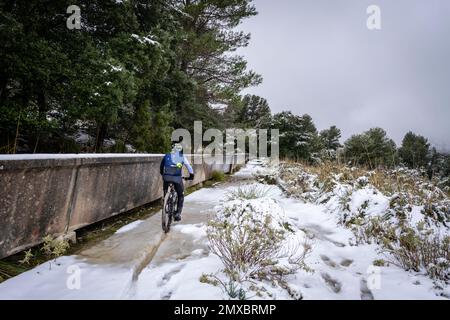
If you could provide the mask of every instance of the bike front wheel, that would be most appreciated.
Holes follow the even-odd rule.
[[[175,208],[177,199],[175,198],[177,197],[175,192],[171,191],[170,191],[165,194],[163,198],[162,215],[162,228],[165,233],[169,233],[171,225],[173,218],[174,213],[176,209]]]

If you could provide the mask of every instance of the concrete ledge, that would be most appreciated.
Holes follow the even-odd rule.
[[[0,199],[0,258],[10,255],[40,243],[42,238],[48,234],[58,236],[88,225],[141,206],[161,198],[162,194],[162,180],[159,173],[159,165],[163,155],[157,154],[66,154],[62,155],[0,155],[0,184],[1,188]],[[210,178],[213,171],[231,172],[233,164],[208,164],[193,164],[196,176],[194,181],[188,183],[187,186],[198,184]]]

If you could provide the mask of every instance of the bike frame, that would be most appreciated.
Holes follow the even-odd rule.
[[[169,181],[167,192],[163,195],[162,202],[162,228],[165,233],[168,233],[173,220],[173,217],[177,209],[178,196],[175,190],[174,183]],[[182,180],[187,180],[184,176]]]

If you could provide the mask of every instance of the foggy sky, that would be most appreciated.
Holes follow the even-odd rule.
[[[450,150],[450,1],[446,0],[279,0],[254,0],[259,15],[244,21],[238,28],[252,34],[251,45],[237,52],[247,58],[249,68],[261,74],[265,80],[260,86],[248,89],[245,93],[254,93],[267,99],[273,113],[288,110],[299,115],[307,113],[312,116],[319,130],[336,124],[342,131],[344,140],[352,134],[361,132],[371,127],[381,126],[398,144],[408,130],[425,136],[436,146]],[[366,28],[366,8],[372,4],[378,5],[381,9],[382,30],[371,31]]]

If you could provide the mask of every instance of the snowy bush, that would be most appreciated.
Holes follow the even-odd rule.
[[[394,259],[391,263],[398,265],[406,270],[412,270],[418,272],[424,269],[431,278],[446,281],[450,281],[450,237],[448,236],[443,239],[437,235],[424,235],[416,232],[412,229],[410,229],[399,237],[399,241],[393,242],[385,247],[385,251],[391,254]]]
[[[279,176],[283,189],[291,196],[324,205],[329,212],[335,214],[338,222],[350,228],[355,233],[355,244],[366,243],[376,243],[392,258],[392,262],[408,270],[424,270],[432,279],[449,280],[448,268],[450,264],[448,249],[448,241],[450,217],[450,199],[447,193],[439,187],[437,182],[428,180],[424,172],[402,167],[391,169],[376,169],[369,171],[359,167],[350,167],[332,163],[325,163],[319,166],[307,166],[297,163],[281,163],[279,167]],[[440,234],[444,234],[445,241],[440,241]]]
[[[267,159],[262,159],[259,163],[261,167],[253,173],[253,178],[254,176],[255,180],[261,183],[272,185],[276,185],[278,182],[278,166],[273,163],[272,163]]]
[[[254,174],[255,179],[259,182],[262,183],[270,185],[276,185],[278,182],[278,171],[274,170],[270,170],[272,171],[259,171]]]
[[[312,174],[308,173],[304,170],[302,166],[295,166],[290,163],[282,163],[280,166],[280,176],[279,183],[281,188],[289,195],[299,198],[303,200],[312,200],[313,196],[312,193],[316,191],[316,186],[314,186],[314,182],[317,177]]]
[[[248,200],[262,198],[267,196],[270,190],[269,188],[264,188],[266,187],[256,184],[249,184],[251,185],[246,185],[233,189],[228,192],[226,196],[226,200]]]
[[[282,209],[276,201],[268,197],[263,196],[255,199],[256,189],[242,189],[229,195],[229,200],[217,209],[216,216],[208,225],[207,234],[211,251],[219,257],[225,266],[223,271],[229,279],[228,283],[216,277],[216,282],[220,282],[227,292],[230,283],[242,283],[267,280],[287,290],[293,295],[295,295],[284,280],[284,277],[297,271],[301,268],[308,269],[303,261],[312,248],[307,244],[299,244],[295,232],[287,220]]]
[[[282,242],[286,237],[286,233],[289,232],[288,224],[283,222],[280,209],[277,203],[273,200],[269,198],[261,198],[263,199],[241,200],[234,200],[226,203],[217,213],[216,219],[210,222],[208,230],[208,237],[212,252],[219,256],[226,268],[227,273],[236,281],[241,281],[248,278],[254,277],[266,271],[275,264],[276,257],[282,246]]]

